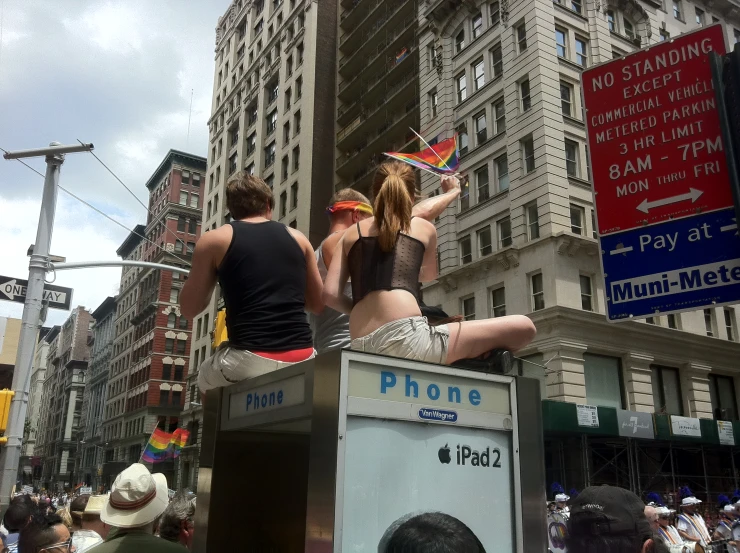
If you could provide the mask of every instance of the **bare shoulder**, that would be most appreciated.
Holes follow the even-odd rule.
[[[300,231],[291,227],[285,227],[293,238],[294,238],[304,251],[309,250],[313,253],[313,248],[310,243],[307,237]]]
[[[426,235],[433,233],[436,233],[436,228],[434,224],[430,222],[425,219],[418,217],[414,217],[411,221],[411,227],[412,231],[420,232]]]
[[[233,238],[233,230],[231,225],[222,225],[222,226],[212,230],[203,233],[199,239],[198,244],[202,249],[207,248],[216,248],[226,246],[227,248]]]

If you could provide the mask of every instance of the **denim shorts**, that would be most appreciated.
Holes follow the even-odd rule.
[[[198,370],[198,387],[204,392],[211,389],[225,386],[277,370],[296,363],[278,361],[259,356],[247,350],[239,349],[227,346],[218,350],[211,356],[202,362]],[[315,351],[309,359],[315,357]]]
[[[446,363],[449,340],[449,329],[447,325],[429,326],[426,317],[414,317],[401,319],[385,324],[369,334],[351,341],[351,350],[380,354],[412,360],[441,364]]]

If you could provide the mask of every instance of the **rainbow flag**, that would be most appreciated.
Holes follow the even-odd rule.
[[[459,155],[457,141],[457,134],[451,138],[447,139],[421,151],[413,153],[391,152],[386,152],[385,155],[407,163],[412,166],[442,174],[454,174],[459,166]]]
[[[147,444],[141,457],[144,462],[155,463],[164,461],[171,457],[170,454],[170,443],[172,438],[172,434],[166,432],[156,427]]]
[[[170,447],[171,453],[173,458],[177,458],[180,454],[181,450],[187,443],[189,436],[189,431],[182,428],[177,428],[172,435],[170,442]]]

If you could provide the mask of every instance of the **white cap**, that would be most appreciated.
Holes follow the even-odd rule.
[[[686,506],[695,505],[702,503],[702,501],[693,496],[689,496],[691,497],[686,497],[682,499],[681,504],[682,506]]]
[[[675,512],[676,511],[665,506],[658,506],[654,508],[656,512],[659,516],[671,515],[670,514]]]
[[[555,497],[555,501],[558,502],[567,502],[570,498],[571,497],[566,494],[562,493],[561,494],[557,494]]]
[[[726,512],[734,512],[735,510],[735,506],[732,504],[726,504],[721,510],[721,511]]]

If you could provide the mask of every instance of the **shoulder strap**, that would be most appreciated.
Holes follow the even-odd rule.
[[[356,224],[359,238],[360,237],[362,237],[359,221]]]

